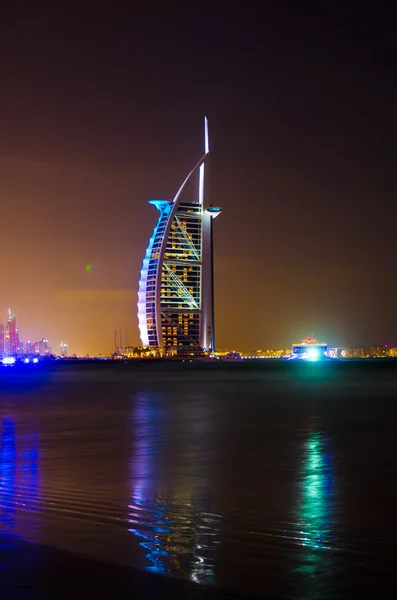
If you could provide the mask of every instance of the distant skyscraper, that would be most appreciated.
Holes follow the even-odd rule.
[[[59,354],[63,357],[67,357],[68,355],[68,344],[61,342],[60,346],[60,350],[61,354]]]
[[[39,341],[32,343],[29,339],[26,343],[25,348],[25,353],[29,355],[34,355],[47,356],[51,354],[51,349],[46,338],[43,338]]]
[[[4,341],[4,354],[5,356],[9,356],[11,354],[10,335],[10,328],[8,322],[5,328]]]
[[[18,354],[19,348],[19,334],[15,314],[11,313],[11,309],[8,309],[9,317],[5,328],[4,343],[4,354],[7,356],[14,356]]]
[[[38,354],[41,356],[47,356],[51,353],[51,349],[48,344],[48,340],[46,338],[42,338],[42,339],[34,344],[33,345],[33,352],[34,354]]]
[[[5,333],[5,330],[3,322],[1,320],[0,325],[0,356],[3,356],[4,354]]]
[[[186,178],[173,200],[153,200],[149,202],[156,207],[160,214],[144,257],[138,293],[138,314],[140,334],[143,345],[179,353],[195,353],[201,350],[214,350],[215,341],[214,322],[213,273],[213,253],[212,232],[213,218],[220,214],[221,209],[205,203],[205,165],[209,152],[208,124],[205,118],[204,154]],[[198,173],[198,197],[187,202],[181,202],[181,195],[187,183]]]

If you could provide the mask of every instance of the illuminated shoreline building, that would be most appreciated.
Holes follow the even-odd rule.
[[[215,350],[214,313],[213,240],[213,220],[221,211],[220,207],[207,206],[205,199],[205,167],[209,153],[208,122],[205,118],[204,145],[204,154],[185,179],[173,200],[151,200],[149,203],[156,207],[160,214],[145,254],[139,283],[138,300],[138,317],[141,341],[143,346],[160,349],[167,354],[196,354],[203,351]],[[198,193],[196,198],[181,202],[181,196],[186,187],[196,176],[198,180]]]
[[[291,352],[289,359],[318,360],[327,356],[328,347],[327,343],[323,342],[319,342],[313,338],[306,338],[300,343],[292,345]]]

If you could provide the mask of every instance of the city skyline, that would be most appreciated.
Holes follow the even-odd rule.
[[[113,347],[108,353],[95,352],[91,353],[84,351],[80,353],[75,352],[73,346],[69,347],[69,344],[63,341],[55,345],[50,345],[48,339],[40,336],[22,342],[20,334],[20,328],[17,324],[16,315],[9,307],[6,326],[2,317],[0,317],[0,356],[26,355],[33,354],[62,356],[66,357],[75,356],[84,357],[88,355],[92,357],[99,356],[109,356],[114,352],[123,352],[124,347],[130,350],[148,347],[154,350],[158,349],[158,344],[128,344],[128,332],[120,327],[113,332]],[[346,345],[338,343],[327,345],[346,352],[340,356],[364,358],[372,355],[381,356],[397,356],[397,345],[380,343],[379,340],[367,345],[358,344]],[[239,352],[245,356],[251,356],[265,354],[272,356],[281,356],[286,349],[290,349],[294,343],[294,340],[285,340],[285,343],[266,350],[239,347],[234,344],[228,348],[217,346],[216,351],[222,353]],[[263,340],[262,348],[270,348],[270,345]],[[173,345],[169,344],[168,349],[172,349]],[[162,345],[163,349],[167,350],[167,346]]]
[[[56,348],[66,338],[76,354],[111,354],[114,328],[128,329],[130,344],[140,345],[136,311],[137,284],[148,233],[153,229],[153,208],[146,205],[147,198],[172,198],[183,174],[189,172],[197,157],[197,133],[206,114],[211,125],[210,201],[226,210],[217,224],[215,244],[217,346],[254,350],[262,346],[281,347],[314,331],[331,345],[397,344],[397,317],[393,309],[397,288],[395,273],[397,258],[394,246],[396,134],[393,21],[387,8],[375,12],[363,6],[359,16],[335,6],[326,17],[315,10],[309,19],[294,8],[229,9],[225,16],[212,7],[191,15],[189,8],[158,14],[146,9],[96,7],[94,22],[89,8],[71,9],[59,22],[54,5],[24,7],[22,20],[18,7],[10,3],[1,8],[2,92],[0,99],[0,196],[9,226],[3,228],[0,305],[13,307],[26,338],[39,339],[45,330]],[[205,31],[206,44],[198,43]],[[62,40],[73,40],[72,48]]]
[[[34,354],[42,356],[51,355],[52,349],[48,343],[48,339],[43,337],[39,338],[38,341],[32,341],[29,339],[23,342],[20,333],[20,329],[17,323],[16,315],[9,307],[7,320],[4,322],[0,316],[0,357],[14,357]],[[61,355],[67,355],[67,344],[61,344]]]

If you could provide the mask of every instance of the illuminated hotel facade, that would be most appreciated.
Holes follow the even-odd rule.
[[[138,317],[141,341],[143,346],[158,348],[167,353],[186,354],[194,354],[215,349],[214,313],[213,242],[213,219],[220,214],[221,209],[205,203],[205,168],[209,152],[208,122],[205,118],[204,147],[204,154],[185,179],[173,200],[150,200],[150,204],[156,207],[159,212],[159,218],[149,242],[143,262],[138,293]],[[197,197],[182,202],[181,197],[188,183],[197,177],[198,189]]]

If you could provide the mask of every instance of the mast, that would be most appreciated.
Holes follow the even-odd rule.
[[[200,166],[199,175],[199,203],[204,209],[205,173],[205,162]],[[207,117],[204,117],[204,155],[207,155],[209,152],[209,140],[208,125],[208,121]]]

